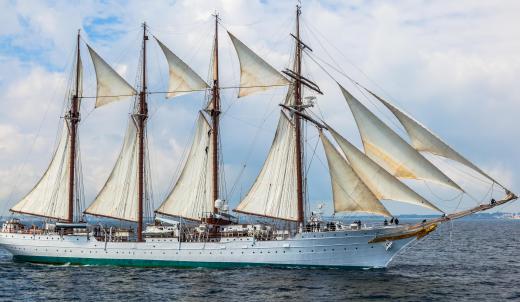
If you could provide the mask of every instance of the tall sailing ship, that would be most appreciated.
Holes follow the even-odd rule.
[[[92,203],[83,212],[79,204],[82,188],[78,141],[78,128],[80,121],[80,104],[83,99],[83,72],[81,54],[82,40],[78,32],[73,86],[61,136],[50,165],[33,189],[10,209],[14,216],[3,223],[0,235],[0,246],[12,253],[14,260],[40,263],[103,264],[138,266],[216,267],[254,265],[284,266],[355,267],[371,268],[386,267],[397,253],[435,230],[438,225],[515,200],[517,196],[460,154],[410,115],[357,82],[350,80],[354,87],[367,97],[380,103],[391,112],[404,128],[407,138],[398,134],[358,100],[352,91],[338,85],[355,119],[363,144],[363,151],[357,148],[326,122],[312,113],[313,102],[305,95],[322,95],[319,86],[302,74],[302,56],[312,54],[312,50],[300,37],[300,6],[296,10],[296,32],[291,35],[295,45],[292,68],[279,72],[228,31],[240,63],[239,98],[277,87],[287,87],[287,94],[281,103],[277,127],[271,147],[254,183],[235,209],[231,211],[220,189],[222,160],[220,142],[221,89],[219,65],[219,18],[216,14],[211,66],[212,82],[207,83],[154,35],[168,62],[169,74],[168,99],[194,91],[207,91],[207,105],[198,112],[193,140],[174,186],[155,212],[155,220],[145,225],[146,213],[151,212],[147,134],[148,109],[147,100],[150,94],[147,84],[147,46],[150,41],[149,28],[143,23],[139,85],[136,89],[126,81],[88,44],[87,48],[95,70],[97,85],[96,108],[121,100],[134,98],[134,108],[129,120],[122,148],[108,179]],[[397,201],[423,207],[440,213],[439,217],[413,224],[383,223],[367,225],[357,221],[353,223],[323,219],[319,211],[311,212],[308,206],[303,130],[304,124],[315,127],[323,146],[330,174],[334,213],[363,213],[388,218],[393,216],[381,201]],[[401,180],[408,179],[438,183],[464,194],[465,190],[428,159],[425,154],[441,157],[462,164],[505,192],[503,199],[491,199],[467,210],[445,213],[439,206],[422,196]],[[136,227],[128,228],[89,224],[86,220],[90,215],[129,222]],[[30,226],[14,217],[18,214],[35,216],[46,219],[43,226]],[[256,223],[242,223],[237,215],[264,218]]]

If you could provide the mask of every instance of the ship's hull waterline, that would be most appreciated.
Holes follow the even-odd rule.
[[[148,267],[197,267],[220,268],[252,266],[290,267],[364,268],[385,268],[397,253],[416,240],[415,236],[398,240],[374,243],[368,243],[376,234],[381,235],[382,229],[372,230],[301,233],[288,240],[256,241],[251,237],[234,237],[224,238],[219,242],[179,242],[174,238],[165,238],[149,239],[145,242],[109,242],[99,241],[92,237],[84,236],[37,235],[14,233],[0,233],[0,245],[12,254],[14,261],[54,264],[131,266]]]

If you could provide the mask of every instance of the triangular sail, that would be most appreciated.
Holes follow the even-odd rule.
[[[96,75],[97,85],[96,103],[95,106],[96,108],[107,104],[113,102],[125,99],[137,94],[136,90],[129,84],[102,58],[88,45],[87,46],[94,65]]]
[[[294,221],[298,221],[297,202],[297,193],[296,170],[295,133],[293,124],[282,111],[278,124],[275,136],[270,150],[266,160],[256,180],[247,194],[237,207],[235,211],[255,215]]]
[[[344,138],[328,126],[329,130],[340,147],[346,156],[352,168],[359,177],[376,197],[380,200],[391,200],[404,202],[420,206],[441,212],[444,212],[412,190],[359,150]]]
[[[418,151],[426,152],[454,160],[465,165],[481,174],[493,182],[499,184],[499,183],[453,149],[440,138],[426,127],[409,115],[395,106],[370,91],[367,91],[370,93],[391,111],[404,127],[410,138],[412,146]]]
[[[170,98],[182,95],[190,92],[203,90],[209,87],[207,83],[186,64],[160,41],[156,38],[155,38],[162,50],[167,60],[169,67],[169,81],[167,97]]]
[[[239,58],[241,74],[240,77],[240,87],[238,97],[246,96],[258,92],[264,91],[277,86],[288,85],[290,82],[279,72],[260,57],[237,38],[228,31],[229,35]]]
[[[342,92],[351,110],[357,124],[363,143],[366,155],[393,175],[398,177],[431,181],[452,187],[462,191],[462,189],[429,161],[412,147],[396,133],[371,112],[344,88],[340,86]]]
[[[37,216],[64,220],[68,219],[68,203],[70,164],[70,137],[67,125],[68,124],[64,123],[59,143],[55,151],[53,158],[46,171],[42,177],[31,191],[20,201],[11,208],[10,211],[24,214],[28,214]]]
[[[211,171],[212,159],[211,128],[208,122],[202,113],[200,113],[197,123],[195,135],[187,158],[181,173],[174,187],[160,207],[156,211],[156,213],[173,216],[181,217],[194,220],[200,220],[204,214],[213,211],[214,202],[212,198],[211,183],[212,185]]]
[[[363,182],[352,169],[345,159],[331,143],[324,134],[320,130],[320,135],[327,159],[331,180],[333,197],[334,213],[343,212],[359,212],[375,214],[386,216],[392,216],[381,202],[377,198]]]
[[[129,122],[122,149],[114,167],[106,183],[93,202],[85,211],[86,214],[129,221],[138,221],[138,188],[137,184],[138,170],[138,151],[137,128],[132,118]]]

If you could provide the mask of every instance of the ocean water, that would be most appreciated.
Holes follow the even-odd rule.
[[[371,270],[248,268],[218,270],[212,269],[129,268],[101,266],[59,266],[13,263],[9,254],[0,248],[0,301],[218,301],[423,301],[520,301],[520,220],[464,220],[444,225],[437,231],[396,257],[387,269]]]

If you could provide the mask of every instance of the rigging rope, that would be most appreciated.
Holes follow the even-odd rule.
[[[46,106],[41,119],[38,125],[36,133],[28,150],[28,152],[24,158],[21,165],[17,169],[16,175],[14,178],[15,182],[13,183],[7,199],[9,202],[13,197],[15,191],[16,191],[23,169],[26,165],[30,156],[32,155],[36,142],[40,136],[43,125],[47,117],[52,101],[55,97],[59,88],[64,84],[65,80],[64,78],[59,80],[58,85],[54,89],[49,100],[46,104]],[[75,47],[73,47],[69,54],[66,65],[64,66],[63,70],[70,68],[72,60],[71,59],[75,54]],[[4,213],[9,212],[9,208],[4,208],[1,216],[5,216]],[[65,99],[67,99],[69,89],[66,89]],[[60,128],[62,127],[58,127],[58,133],[61,133]],[[67,87],[70,85],[67,81]],[[61,125],[61,118],[59,123]]]

